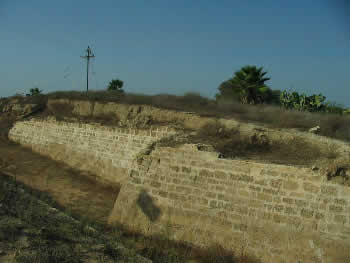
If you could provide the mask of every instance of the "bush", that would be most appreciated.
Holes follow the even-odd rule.
[[[119,79],[113,79],[109,84],[107,90],[110,91],[116,91],[124,93],[122,92],[124,92],[122,88],[124,83]]]
[[[187,92],[189,93],[185,93],[182,99],[185,104],[194,104],[204,106],[209,104],[209,99],[206,98],[201,96],[200,93],[194,92]]]
[[[38,95],[42,93],[42,90],[39,90],[39,88],[31,88],[30,90],[30,94],[26,94],[26,96],[33,96]]]

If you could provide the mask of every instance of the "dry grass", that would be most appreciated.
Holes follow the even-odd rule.
[[[345,116],[333,115],[322,115],[320,119],[320,126],[322,127],[321,134],[321,135],[335,138],[349,142],[350,142],[350,115]]]
[[[350,142],[350,115],[343,115],[320,113],[301,112],[294,110],[287,110],[275,105],[245,105],[234,102],[223,101],[219,102],[203,97],[197,93],[188,93],[183,96],[178,96],[166,94],[150,95],[101,91],[88,91],[90,93],[74,91],[68,91],[66,92],[55,92],[43,95],[25,97],[21,96],[14,96],[10,98],[2,98],[0,101],[0,111],[3,104],[10,99],[17,99],[19,103],[26,104],[30,103],[37,104],[46,104],[48,99],[57,99],[86,100],[103,103],[112,102],[127,104],[149,105],[161,108],[179,111],[194,112],[201,116],[221,118],[233,118],[243,122],[254,122],[260,124],[264,124],[272,128],[296,128],[304,131],[317,125],[321,127],[320,135],[338,139],[345,141]],[[59,108],[53,113],[60,117],[61,115],[70,114],[65,108]]]
[[[92,91],[88,93],[83,92],[71,91],[69,92],[59,92],[49,93],[46,97],[52,99],[57,99],[61,98],[75,100],[82,100],[97,101],[103,103],[112,102],[128,104],[149,105],[161,108],[175,110],[179,111],[194,112],[201,116],[221,118],[233,118],[243,122],[252,122],[260,124],[264,124],[272,128],[296,128],[304,131],[317,125],[321,127],[320,135],[338,139],[345,141],[350,142],[350,115],[343,115],[320,113],[301,112],[294,110],[286,110],[277,105],[245,105],[234,102],[217,102],[201,96],[197,93],[189,93],[182,96],[178,96],[166,94],[161,94],[152,96],[148,95],[127,93],[123,94],[104,91]],[[45,99],[41,98],[42,102]]]
[[[270,163],[290,165],[304,166],[308,167],[314,164],[321,159],[335,159],[340,156],[336,148],[332,147],[323,152],[317,145],[312,144],[301,138],[295,137],[281,141],[272,141],[267,135],[256,133],[251,136],[241,134],[238,128],[228,129],[217,121],[205,125],[194,134],[182,137],[176,136],[167,137],[160,140],[156,144],[161,147],[176,147],[187,143],[191,143],[201,145],[210,145],[214,151],[220,153],[219,158],[232,159],[240,159],[251,160]],[[204,150],[209,147],[202,147]]]
[[[260,161],[265,161],[273,163],[291,165],[309,165],[313,163],[317,160],[322,157],[322,151],[316,146],[311,144],[300,138],[295,138],[290,140],[276,141],[272,141],[265,135],[257,133],[251,136],[242,135],[238,129],[227,129],[218,123],[208,124],[199,130],[198,134],[192,137],[190,141],[212,144],[216,151],[220,152],[223,158],[235,159],[234,158],[252,159]]]
[[[327,180],[335,182],[343,185],[350,186],[350,164],[348,159],[342,159],[338,158],[340,159],[329,159],[324,163],[320,165],[324,167],[321,170],[323,174],[327,177]]]
[[[16,100],[16,103],[23,104],[35,104],[46,105],[48,98],[48,96],[43,94],[38,94],[40,95],[32,96],[23,96],[19,95],[3,98],[0,99],[0,106],[2,101],[6,103],[11,100],[12,101]]]
[[[57,103],[53,103],[50,105],[50,109],[46,109],[45,115],[51,115],[55,116],[57,120],[62,121],[66,118],[74,118],[78,117],[77,115],[73,113],[74,107],[73,105],[67,104]]]

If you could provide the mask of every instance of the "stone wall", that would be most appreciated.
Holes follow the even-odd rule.
[[[45,154],[55,159],[64,161],[76,168],[85,169],[108,181],[123,184],[108,223],[121,223],[146,234],[164,233],[174,239],[188,241],[198,245],[208,246],[217,243],[238,253],[246,253],[256,256],[264,262],[350,262],[350,187],[328,182],[325,176],[311,169],[243,161],[218,159],[218,153],[199,151],[195,145],[184,145],[176,148],[164,147],[149,147],[154,142],[176,132],[165,128],[145,130],[110,128],[89,124],[82,124],[32,120],[16,123],[8,136],[13,140],[31,147],[35,151]]]
[[[156,141],[167,136],[175,135],[175,131],[167,127],[144,129],[106,127],[98,124],[72,123],[53,120],[40,120],[32,119],[28,121],[17,122],[9,133],[9,138],[12,140],[30,148],[35,151],[59,161],[62,161],[73,167],[90,172],[97,176],[99,180],[114,183],[122,183],[127,177],[128,172],[140,154],[141,155]]]

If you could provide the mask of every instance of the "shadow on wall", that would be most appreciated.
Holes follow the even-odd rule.
[[[154,205],[153,200],[149,194],[144,190],[142,190],[138,197],[137,202],[138,205],[141,209],[144,214],[148,217],[150,221],[154,222],[158,220],[161,214],[161,210],[156,206]]]

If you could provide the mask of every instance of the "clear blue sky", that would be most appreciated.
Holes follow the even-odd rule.
[[[7,96],[26,91],[34,87],[38,87],[46,92],[61,90],[82,90],[86,88],[85,79],[86,63],[81,57],[89,44],[96,56],[92,63],[90,89],[104,90],[112,78],[119,78],[125,82],[124,88],[128,92],[151,94],[166,93],[179,95],[189,91],[200,92],[203,96],[213,97],[217,91],[218,84],[232,76],[235,71],[246,65],[264,66],[272,80],[266,83],[273,89],[287,90],[291,88],[299,92],[304,92],[308,95],[322,93],[327,99],[350,107],[350,21],[350,10],[346,0],[249,0],[245,1],[223,0],[196,0],[122,1],[108,0],[98,1],[64,0],[58,1],[38,0],[34,1],[0,0],[0,96]]]

